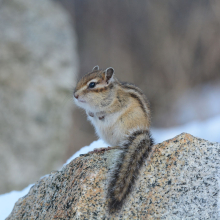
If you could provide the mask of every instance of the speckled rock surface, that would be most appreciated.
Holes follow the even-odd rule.
[[[110,150],[106,152],[100,152],[96,154],[85,155],[78,157],[60,171],[53,172],[48,176],[42,179],[33,186],[28,195],[18,200],[11,214],[7,219],[114,219],[220,219],[220,200],[219,196],[220,182],[220,143],[211,143],[184,133],[174,138],[154,146],[154,150],[151,158],[142,168],[139,178],[134,187],[133,191],[127,200],[121,211],[113,216],[108,216],[106,209],[105,193],[106,191],[109,167],[116,150]]]

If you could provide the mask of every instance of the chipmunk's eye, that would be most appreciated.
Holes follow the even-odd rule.
[[[90,88],[94,88],[96,84],[95,82],[91,82],[88,87]]]

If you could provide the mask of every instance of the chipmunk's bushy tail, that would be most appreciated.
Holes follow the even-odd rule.
[[[108,189],[107,196],[109,213],[112,214],[120,210],[127,196],[131,191],[133,185],[139,173],[139,171],[145,160],[149,155],[152,149],[153,141],[149,132],[149,131],[138,130],[133,133],[129,135],[127,141],[121,146],[122,152],[119,156],[118,160],[112,172]]]

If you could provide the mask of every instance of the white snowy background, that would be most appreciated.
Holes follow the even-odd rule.
[[[220,142],[220,115],[213,117],[208,120],[202,121],[194,121],[186,124],[182,126],[165,129],[152,129],[152,135],[154,138],[156,143],[159,143],[165,140],[172,138],[177,135],[183,132],[189,133],[194,136],[202,138],[208,140],[212,142]],[[30,185],[21,191],[12,191],[12,192],[0,195],[0,220],[4,220],[11,212],[13,208],[16,201],[20,198],[26,195],[29,191],[32,185]],[[83,147],[70,158],[67,161],[65,165],[81,154],[84,154],[96,148],[104,147],[108,146],[101,140],[97,140],[99,141],[95,141],[88,146]]]

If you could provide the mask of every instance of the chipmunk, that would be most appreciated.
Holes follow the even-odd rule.
[[[145,96],[139,88],[131,84],[119,82],[115,76],[113,67],[108,68],[104,71],[95,66],[92,71],[80,79],[74,91],[74,99],[76,104],[85,110],[89,120],[90,120],[94,127],[98,136],[111,146],[120,149],[120,152],[116,161],[116,164],[111,173],[110,179],[107,191],[108,208],[110,215],[120,210],[124,202],[131,190],[137,177],[140,168],[148,157],[151,151],[153,143],[149,130],[151,121],[150,110],[148,102]]]

